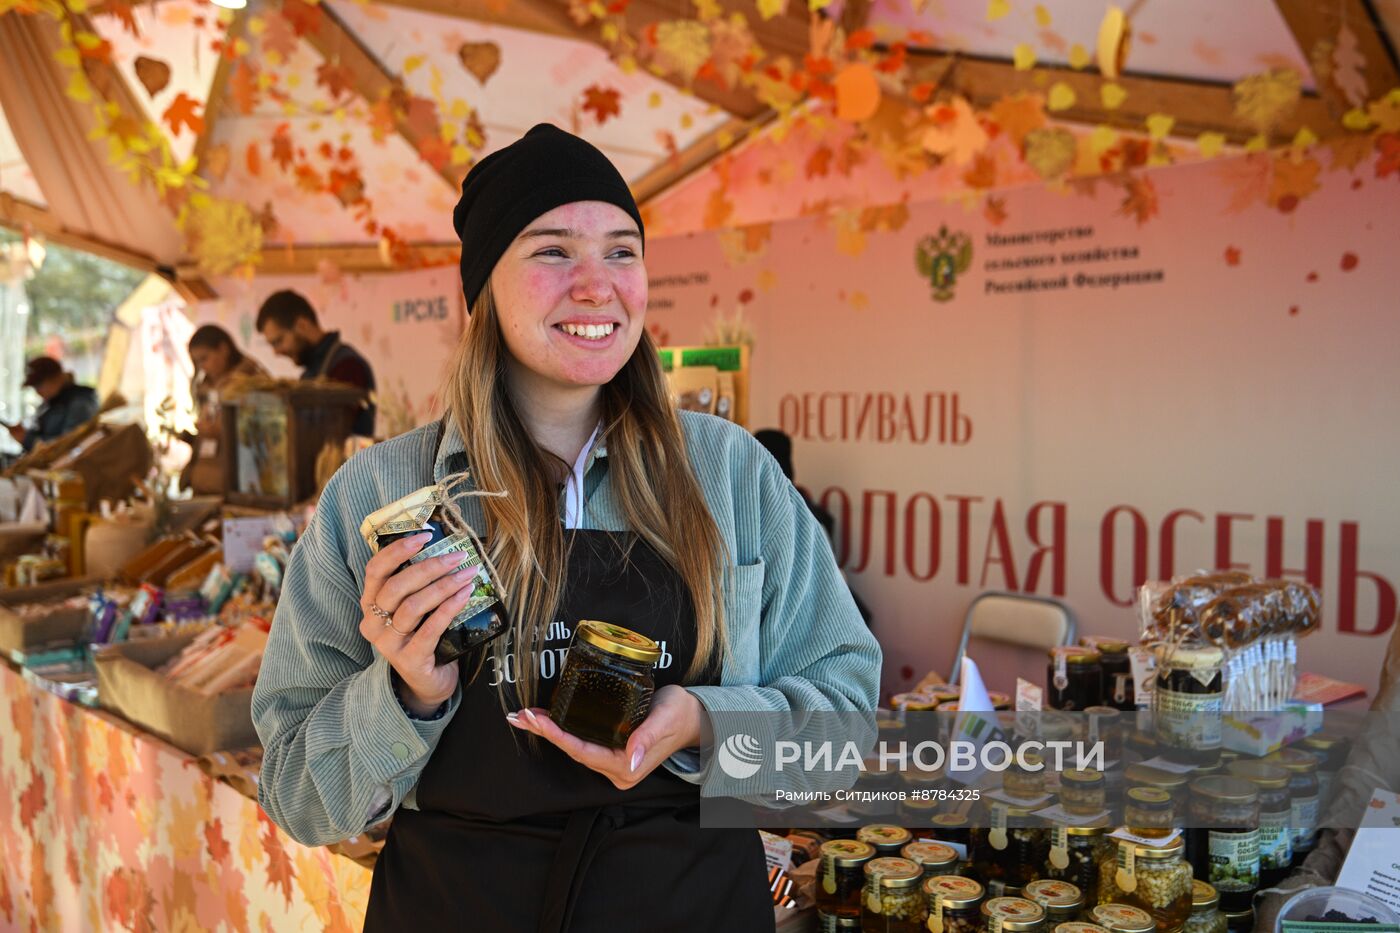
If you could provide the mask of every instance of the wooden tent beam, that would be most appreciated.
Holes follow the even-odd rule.
[[[1335,119],[1359,104],[1378,99],[1400,85],[1400,75],[1393,46],[1388,41],[1369,4],[1363,0],[1275,0],[1275,5],[1309,64],[1318,91]],[[1346,90],[1338,83],[1333,58],[1343,28],[1350,30],[1357,40],[1357,50],[1365,62],[1361,75],[1364,82],[1363,99],[1348,98]]]
[[[95,255],[146,273],[154,272],[159,265],[154,258],[125,246],[103,240],[86,233],[71,230],[47,209],[18,198],[7,192],[0,191],[0,225],[22,233],[42,234],[48,241]]]
[[[321,28],[308,32],[304,37],[325,61],[345,67],[352,76],[354,92],[371,104],[390,96],[407,97],[402,80],[387,69],[360,41],[338,15],[327,4],[320,4]],[[423,142],[440,131],[440,121],[435,122],[430,134],[424,134],[407,120],[404,107],[397,106],[393,108],[397,131],[421,157]],[[459,187],[469,165],[447,163],[438,167],[423,159],[455,192]]]
[[[753,133],[765,127],[779,116],[773,109],[766,109],[753,119],[734,118],[701,137],[671,158],[658,165],[630,185],[635,199],[643,206],[686,178],[704,169],[730,149]]]
[[[1111,82],[1096,72],[1041,65],[1030,71],[1017,71],[1011,62],[936,52],[910,52],[910,59],[919,75],[941,76],[941,86],[964,96],[976,107],[989,107],[1006,96],[1022,91],[1045,93],[1054,82],[1063,82],[1075,93],[1075,105],[1048,115],[1057,120],[1093,125],[1104,124],[1120,130],[1144,132],[1146,118],[1159,113],[1174,117],[1171,136],[1193,139],[1205,132],[1221,133],[1230,144],[1241,144],[1258,134],[1257,128],[1236,115],[1233,87],[1226,85],[1151,77],[1124,75]],[[1293,112],[1274,127],[1269,135],[1271,144],[1289,141],[1305,125],[1319,137],[1325,137],[1338,129],[1324,101],[1314,95],[1304,95]],[[1119,107],[1111,109],[1102,106],[1100,88],[1108,83],[1115,83],[1127,93]]]

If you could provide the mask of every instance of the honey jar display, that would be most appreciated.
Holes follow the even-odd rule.
[[[1193,880],[1192,889],[1192,905],[1191,912],[1183,928],[1183,933],[1226,933],[1227,929],[1226,917],[1219,911],[1219,894],[1212,885],[1199,880]]]
[[[1185,842],[1179,837],[1162,846],[1149,846],[1119,839],[1116,853],[1101,861],[1098,899],[1104,903],[1125,904],[1149,912],[1159,931],[1177,931],[1183,925],[1191,909],[1192,887],[1192,867],[1184,860]]]
[[[1000,931],[1043,931],[1046,925],[1046,915],[1044,910],[1039,904],[1022,897],[995,897],[983,902],[980,909],[987,933],[1000,933]]]
[[[1220,894],[1222,908],[1229,912],[1241,912],[1249,908],[1259,884],[1259,794],[1251,783],[1233,777],[1213,775],[1191,781],[1191,820],[1187,835],[1189,856],[1197,877],[1213,885]]]
[[[838,839],[826,842],[820,847],[819,856],[820,861],[815,888],[815,901],[818,909],[834,916],[859,917],[861,896],[864,884],[864,866],[876,856],[874,847],[857,840]]]
[[[1291,798],[1289,788],[1289,772],[1280,766],[1259,760],[1240,760],[1231,763],[1228,770],[1231,776],[1248,781],[1255,786],[1259,795],[1259,839],[1260,883],[1261,887],[1272,887],[1287,875],[1292,864]]]
[[[985,893],[982,885],[974,879],[953,875],[927,877],[922,886],[925,895],[928,915],[927,929],[939,933],[982,933],[980,906]]]
[[[866,863],[860,927],[864,933],[922,933],[927,916],[927,903],[922,889],[923,875],[921,867],[905,858],[881,857]]]
[[[1045,704],[1048,709],[1081,711],[1089,707],[1102,705],[1102,670],[1100,653],[1092,649],[1080,646],[1062,646],[1050,650],[1045,693]]]
[[[1079,888],[1088,907],[1098,904],[1099,866],[1104,857],[1114,850],[1113,842],[1106,837],[1109,829],[1106,819],[1087,826],[1054,825],[1050,831],[1050,845],[1045,865],[1042,873],[1044,877],[1069,882]]]

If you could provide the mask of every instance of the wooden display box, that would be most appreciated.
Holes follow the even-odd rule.
[[[350,434],[354,419],[365,399],[359,389],[315,384],[291,384],[249,392],[223,403],[223,438],[221,447],[225,461],[225,500],[231,504],[266,509],[286,509],[317,494],[315,478],[316,459],[327,443],[343,444]]]
[[[95,511],[103,499],[118,502],[129,497],[150,470],[154,461],[151,445],[141,425],[102,425],[44,469],[29,471],[55,506],[56,513],[69,509]],[[68,524],[60,518],[55,531],[66,534]]]
[[[82,638],[88,624],[89,612],[86,607],[75,609],[59,609],[33,616],[20,616],[13,608],[21,605],[78,595],[100,584],[97,577],[60,581],[0,590],[0,650],[8,654],[27,651],[48,643]]]
[[[175,684],[155,670],[186,647],[197,636],[190,634],[176,637],[130,641],[102,647],[94,655],[100,705],[194,756],[227,750],[260,745],[251,714],[252,687],[207,695]]]

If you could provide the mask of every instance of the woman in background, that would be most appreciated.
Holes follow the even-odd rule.
[[[241,379],[267,376],[266,371],[237,347],[229,333],[217,325],[207,324],[196,329],[188,344],[190,357],[195,369],[190,392],[195,404],[197,425],[195,434],[185,434],[182,439],[191,445],[193,454],[181,477],[181,485],[189,487],[197,494],[221,494],[224,490],[223,463],[219,447],[222,436],[221,411],[221,393]]]

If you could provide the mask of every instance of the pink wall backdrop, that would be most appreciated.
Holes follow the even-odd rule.
[[[1400,443],[1392,424],[1400,397],[1394,257],[1400,238],[1400,184],[1377,168],[1283,154],[1192,164],[1057,190],[1038,185],[1001,191],[991,200],[899,205],[658,240],[650,245],[652,325],[673,343],[699,341],[716,317],[743,313],[754,332],[753,427],[781,426],[795,436],[796,477],[838,515],[837,552],[856,589],[873,605],[887,656],[887,690],[932,667],[947,668],[967,603],[983,589],[1013,589],[1063,597],[1080,613],[1081,631],[1132,635],[1134,582],[1218,565],[1310,577],[1325,591],[1325,630],[1303,646],[1303,668],[1372,685],[1395,614],[1400,570],[1400,502],[1393,479]],[[953,274],[935,285],[928,262],[952,263]]]

